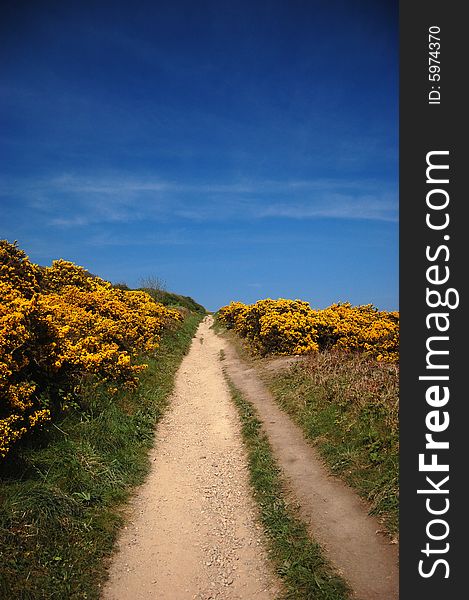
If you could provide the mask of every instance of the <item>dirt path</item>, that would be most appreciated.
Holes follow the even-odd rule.
[[[211,321],[207,318],[200,326],[188,354],[184,359],[178,372],[172,406],[158,427],[155,445],[152,455],[153,469],[132,503],[129,523],[120,539],[119,550],[110,568],[110,579],[103,593],[104,600],[120,600],[239,599],[271,600],[278,596],[278,583],[270,571],[264,548],[263,536],[255,520],[255,510],[250,494],[246,464],[236,411],[231,402],[218,357],[223,343],[209,328]]]
[[[308,524],[313,537],[324,547],[331,561],[351,586],[358,600],[394,600],[398,598],[398,550],[396,545],[391,545],[386,537],[379,533],[381,527],[378,521],[367,514],[367,507],[353,491],[338,479],[330,475],[313,447],[307,443],[301,431],[276,404],[272,396],[260,379],[256,371],[240,359],[236,350],[224,339],[225,358],[224,364],[230,378],[236,386],[255,406],[262,420],[277,459],[285,474],[291,490],[300,503],[302,516]]]
[[[305,440],[301,431],[276,404],[255,370],[240,359],[233,346],[210,329],[211,319],[207,317],[199,328],[190,350],[178,371],[172,406],[158,427],[155,446],[152,453],[153,469],[131,505],[130,523],[121,536],[119,550],[110,568],[110,579],[103,593],[103,600],[177,600],[182,599],[273,600],[279,596],[280,585],[271,571],[265,553],[263,535],[256,521],[237,415],[231,401],[222,370],[222,365],[234,383],[257,408],[277,458],[313,536],[322,544],[331,560],[351,586],[358,600],[397,600],[398,592],[397,548],[380,534],[378,521],[368,515],[366,506],[350,488],[330,475],[315,451]],[[221,348],[226,356],[224,362],[218,361]]]

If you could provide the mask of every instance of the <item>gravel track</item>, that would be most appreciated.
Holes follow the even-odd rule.
[[[233,345],[210,329],[212,318],[207,316],[200,326],[190,348],[177,373],[171,407],[158,426],[155,444],[151,454],[152,466],[151,473],[130,504],[128,523],[120,538],[119,548],[110,567],[110,578],[103,592],[103,600],[177,600],[181,599],[271,600],[279,597],[282,588],[268,561],[263,533],[256,519],[257,515],[249,484],[246,456],[241,437],[239,419],[231,399],[222,368],[250,402],[256,407],[289,488],[313,537],[320,542],[337,570],[349,583],[357,600],[396,600],[398,596],[398,548],[380,533],[381,526],[377,520],[367,514],[368,508],[355,492],[329,473],[314,448],[306,442],[301,431],[277,405],[256,371],[239,357]],[[221,349],[225,359],[219,362]]]
[[[129,521],[120,538],[118,551],[110,567],[110,578],[103,592],[103,600],[124,600],[233,599],[270,600],[278,596],[279,584],[268,563],[262,530],[256,520],[256,511],[250,492],[245,454],[240,433],[240,425],[222,371],[219,354],[224,342],[210,330],[211,319],[207,317],[200,325],[189,352],[183,360],[176,377],[175,388],[170,408],[158,426],[155,444],[151,455],[152,469],[147,481],[138,491],[129,508]]]

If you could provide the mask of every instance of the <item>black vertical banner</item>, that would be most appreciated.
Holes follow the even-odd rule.
[[[401,385],[400,408],[401,438],[401,479],[400,600],[465,598],[465,577],[467,573],[469,503],[466,482],[469,436],[468,407],[469,399],[463,381],[464,375],[469,372],[466,281],[469,274],[469,235],[465,216],[469,198],[463,182],[469,170],[466,164],[467,102],[464,97],[467,75],[467,22],[463,15],[464,3],[455,1],[441,2],[432,0],[424,2],[400,1],[400,300],[401,320]]]

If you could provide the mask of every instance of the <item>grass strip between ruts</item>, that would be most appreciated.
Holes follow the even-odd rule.
[[[297,510],[288,500],[283,482],[282,475],[265,432],[254,407],[233,384],[225,373],[231,395],[239,413],[242,426],[242,435],[247,450],[251,484],[253,489],[254,496],[259,508],[260,517],[269,543],[269,554],[284,585],[284,591],[282,598],[290,600],[344,600],[350,598],[350,592],[346,583],[333,569],[327,561],[320,545],[310,538],[305,524],[300,518]]]

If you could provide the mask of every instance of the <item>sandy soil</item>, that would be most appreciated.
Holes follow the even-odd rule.
[[[103,592],[104,600],[149,600],[208,599],[212,598],[269,600],[278,596],[279,584],[270,569],[266,555],[263,536],[255,517],[255,508],[250,494],[246,461],[239,430],[238,419],[222,373],[219,353],[224,342],[210,330],[211,319],[206,318],[199,328],[188,355],[184,359],[178,372],[172,406],[158,427],[155,445],[152,454],[153,467],[145,484],[140,488],[129,509],[129,521],[120,538],[119,549],[111,565],[109,581]]]
[[[211,318],[206,317],[178,371],[172,406],[158,427],[155,445],[152,455],[153,467],[146,483],[140,488],[129,509],[129,522],[120,539],[119,548],[110,570],[110,579],[103,593],[104,600],[148,600],[211,599],[268,600],[278,598],[281,587],[267,560],[263,535],[256,521],[256,510],[250,494],[246,461],[241,439],[239,422],[223,376],[222,366],[235,384],[257,408],[290,490],[314,538],[322,544],[331,561],[351,586],[355,598],[362,600],[396,600],[398,596],[398,550],[380,531],[380,523],[368,515],[368,507],[354,492],[338,479],[331,476],[313,447],[307,443],[300,429],[278,408],[255,368],[241,360],[233,345],[210,330]],[[224,351],[225,359],[220,363],[220,350]],[[284,366],[273,363],[272,368]]]
[[[255,406],[262,420],[277,459],[285,474],[291,493],[299,502],[301,514],[314,538],[321,543],[331,561],[350,585],[356,598],[362,600],[394,600],[398,598],[398,548],[383,535],[379,521],[368,515],[368,506],[343,482],[329,473],[318,453],[305,439],[301,431],[276,404],[272,396],[260,378],[255,368],[241,360],[232,344],[224,340],[225,359],[223,363],[231,380]],[[282,362],[271,361],[270,368],[284,367]]]

